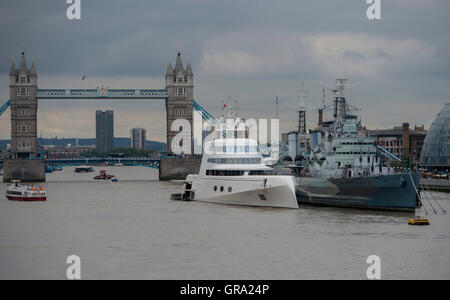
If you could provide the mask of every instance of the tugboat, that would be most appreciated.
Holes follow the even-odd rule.
[[[38,186],[30,185],[32,186],[25,185],[21,185],[19,180],[12,180],[10,185],[9,184],[7,188],[6,195],[7,199],[11,200],[20,201],[46,201],[47,197],[46,196],[46,192],[43,186]]]
[[[309,204],[326,206],[347,207],[369,209],[409,211],[415,211],[418,201],[416,188],[419,182],[419,174],[415,172],[396,173],[389,165],[383,165],[381,155],[387,156],[399,159],[377,144],[375,139],[366,136],[360,132],[361,125],[356,115],[350,113],[350,108],[344,96],[344,85],[347,79],[336,79],[336,88],[332,91],[336,94],[333,105],[334,120],[327,122],[329,126],[322,128],[324,135],[323,140],[315,146],[303,162],[303,167],[306,171],[306,175],[296,174],[296,193],[299,204]]]
[[[110,180],[116,176],[114,175],[110,175],[106,174],[106,170],[102,170],[104,169],[100,170],[100,171],[99,175],[96,176],[92,179],[97,180]]]

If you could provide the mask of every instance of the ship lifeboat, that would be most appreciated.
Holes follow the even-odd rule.
[[[46,192],[43,186],[25,185],[21,185],[19,180],[13,180],[8,186],[6,193],[7,200],[18,201],[46,201],[47,197],[46,196]]]

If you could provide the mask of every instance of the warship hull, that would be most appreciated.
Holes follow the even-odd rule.
[[[326,206],[341,207],[384,210],[407,211],[413,212],[418,204],[418,199],[415,188],[419,182],[419,173],[411,174],[402,173],[402,174],[347,178],[328,178],[296,177],[296,193],[298,204],[306,204]]]

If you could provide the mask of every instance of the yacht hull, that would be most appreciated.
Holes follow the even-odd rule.
[[[417,187],[419,180],[419,174],[416,174],[402,174],[369,177],[349,178],[320,178],[296,177],[296,194],[299,204],[307,204],[327,206],[359,208],[368,209],[406,211],[414,211],[417,204],[417,196],[414,185]]]
[[[298,208],[298,204],[295,193],[294,177],[288,176],[277,176],[270,178],[247,179],[215,178],[198,178],[193,182],[193,186],[195,193],[192,200],[213,203],[251,206],[288,208]]]

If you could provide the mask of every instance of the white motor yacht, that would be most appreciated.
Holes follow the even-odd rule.
[[[246,138],[223,138],[205,142],[204,152],[199,173],[195,175],[191,174],[186,177],[182,194],[173,195],[172,199],[187,200],[192,200],[225,204],[288,208],[298,208],[295,192],[295,177],[289,176],[273,175],[273,169],[264,163],[257,141]]]

